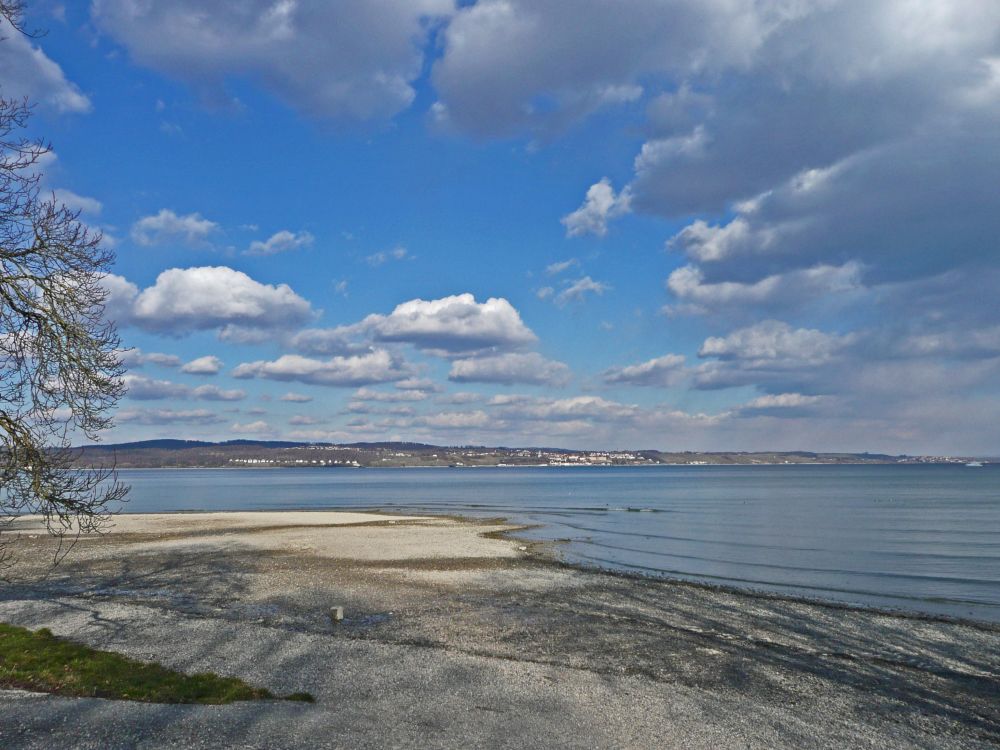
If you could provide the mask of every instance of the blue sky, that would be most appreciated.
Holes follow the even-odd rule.
[[[28,25],[47,32],[30,41],[8,31],[0,47],[0,92],[38,102],[31,130],[53,143],[44,183],[100,231],[117,252],[109,308],[128,347],[129,389],[108,439],[253,437],[336,441],[402,439],[434,442],[682,449],[795,449],[987,454],[999,452],[1000,282],[1000,7],[994,2],[633,0],[622,2],[383,0],[379,2],[95,0],[91,4],[29,3]]]

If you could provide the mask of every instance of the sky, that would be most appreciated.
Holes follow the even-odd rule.
[[[1000,4],[993,0],[491,0],[453,3],[447,0],[94,0],[88,4],[31,0],[26,22],[34,38],[0,29],[0,93],[36,102],[30,130],[54,147],[42,165],[44,187],[80,213],[116,252],[107,311],[123,337],[128,389],[105,441],[151,439],[408,440],[446,444],[697,450],[795,450],[1000,455]]]

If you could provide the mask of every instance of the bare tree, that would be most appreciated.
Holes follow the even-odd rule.
[[[0,531],[9,527],[18,514],[41,514],[50,532],[59,535],[97,530],[106,522],[110,506],[128,493],[111,468],[74,468],[73,441],[98,439],[99,432],[111,426],[110,412],[124,391],[118,336],[113,325],[103,318],[108,293],[102,283],[115,258],[102,244],[101,233],[90,231],[75,212],[40,190],[39,160],[51,149],[47,144],[23,136],[32,109],[28,101],[5,98],[0,90]],[[0,24],[6,21],[13,33],[22,33],[20,1],[0,0]],[[0,563],[6,558],[0,547]]]

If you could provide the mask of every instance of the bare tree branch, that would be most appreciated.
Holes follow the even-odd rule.
[[[102,237],[79,220],[79,213],[40,193],[38,162],[49,150],[48,144],[22,136],[31,114],[30,102],[4,98],[0,91],[0,531],[10,526],[19,514],[40,514],[51,533],[61,535],[99,530],[108,518],[109,507],[126,496],[127,488],[119,482],[113,468],[80,469],[72,467],[73,441],[94,440],[112,424],[110,414],[124,390],[120,343],[114,326],[103,319],[107,293],[101,282],[113,264],[114,255],[101,245]],[[19,0],[0,0],[0,16],[20,32],[22,6]]]

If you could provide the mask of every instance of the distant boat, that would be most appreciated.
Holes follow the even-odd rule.
[[[978,461],[972,461],[965,464],[966,467],[983,467],[983,463],[982,463]]]

